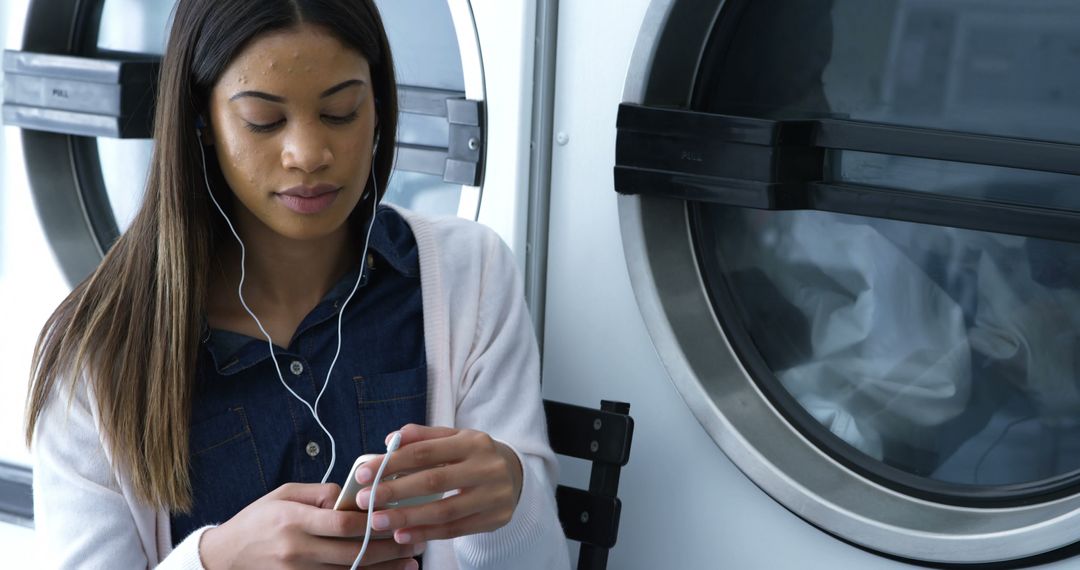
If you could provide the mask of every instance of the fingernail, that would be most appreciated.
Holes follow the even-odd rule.
[[[384,441],[384,445],[389,445],[390,441],[392,438],[395,432],[391,432],[385,437]]]
[[[399,544],[406,544],[411,542],[411,536],[408,532],[404,532],[398,531],[400,532],[395,533],[394,538],[395,542]]]
[[[366,489],[359,491],[356,497],[357,503],[359,508],[363,510],[367,510],[370,499],[370,491]]]
[[[373,476],[372,470],[366,467],[362,467],[356,471],[356,478],[358,483],[364,484],[368,483],[372,480]]]
[[[388,516],[382,513],[373,515],[372,520],[372,527],[376,530],[384,530],[388,529],[390,525]]]
[[[407,569],[405,570],[419,570],[419,566],[417,561],[412,559],[410,559],[406,564],[405,568]]]

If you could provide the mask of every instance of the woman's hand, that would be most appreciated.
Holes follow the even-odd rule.
[[[373,514],[373,528],[380,530],[394,529],[394,541],[403,544],[411,544],[495,530],[510,522],[520,496],[522,484],[522,467],[515,453],[506,445],[495,441],[485,432],[409,424],[402,428],[400,449],[392,455],[384,474],[410,473],[395,480],[380,482],[377,490],[376,509],[391,501],[451,491],[458,493],[425,505],[382,510]],[[382,460],[380,456],[357,471],[357,480],[362,484],[370,484]],[[357,502],[361,509],[367,509],[370,498],[370,489],[363,489],[357,496]]]
[[[337,484],[305,484],[291,483],[282,486],[254,502],[223,524],[204,533],[199,546],[200,557],[206,570],[255,568],[292,569],[351,567],[361,548],[366,524],[366,513],[335,511],[331,509],[340,491]],[[376,570],[415,570],[418,566],[413,557],[423,552],[423,545],[400,545],[389,539],[379,540],[371,539],[360,567]]]

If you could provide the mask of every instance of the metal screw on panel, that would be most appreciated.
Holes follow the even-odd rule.
[[[567,133],[563,132],[559,132],[556,136],[556,142],[560,145],[565,145],[569,142],[569,137]]]
[[[477,150],[481,144],[477,138],[468,138],[467,145],[470,150]]]
[[[583,511],[580,516],[580,521],[583,523],[587,523],[589,520],[589,514],[587,511]]]
[[[594,420],[593,425],[594,430],[600,430],[602,426],[602,420],[598,418]]]
[[[590,442],[590,451],[594,453],[598,451],[599,446],[598,441],[594,440]]]

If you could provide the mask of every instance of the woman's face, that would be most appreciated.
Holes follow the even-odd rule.
[[[339,231],[360,199],[370,171],[376,118],[369,65],[364,57],[342,43],[325,28],[304,24],[294,28],[257,37],[234,58],[215,85],[210,96],[210,141],[216,151],[225,178],[242,207],[235,208],[244,223],[260,225],[280,235],[297,240],[317,239]]]

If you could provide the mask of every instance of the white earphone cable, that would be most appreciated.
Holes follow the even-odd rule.
[[[337,348],[322,387],[313,406],[296,393],[285,381],[273,349],[273,341],[261,322],[244,300],[242,291],[246,273],[245,267],[246,249],[239,235],[211,190],[206,169],[206,161],[205,152],[201,143],[201,132],[197,132],[200,140],[199,148],[202,160],[204,180],[208,192],[212,201],[224,219],[231,232],[239,244],[241,252],[241,260],[240,264],[241,274],[237,291],[239,299],[244,309],[252,318],[267,340],[271,358],[280,381],[287,391],[307,407],[313,418],[331,442],[331,460],[321,482],[326,483],[336,462],[336,442],[319,417],[317,410],[319,402],[328,384],[332,371],[340,353],[342,321],[346,306],[358,288],[366,267],[367,252],[375,218],[375,209],[378,203],[378,190],[373,167],[372,171],[372,182],[375,193],[371,219],[365,237],[358,278],[345,302],[340,306],[337,331],[338,335]]]
[[[314,406],[316,410],[329,382],[330,376],[340,354],[342,343],[342,317],[349,302],[357,290],[366,265],[369,245],[375,217],[375,209],[378,203],[378,190],[374,170],[372,169],[372,181],[374,197],[371,220],[365,238],[361,258],[361,265],[360,274],[352,289],[340,308],[337,330],[337,346],[324,383],[316,399]],[[336,460],[336,444],[331,436],[331,459],[330,468],[332,468]],[[325,483],[330,472],[329,468],[321,481]]]
[[[372,515],[376,501],[376,494],[379,482],[381,481],[384,471],[392,455],[400,445],[401,436],[400,432],[394,432],[387,446],[387,451],[373,480],[368,506],[364,538],[361,549],[350,570],[357,570],[369,544],[372,530]]]

